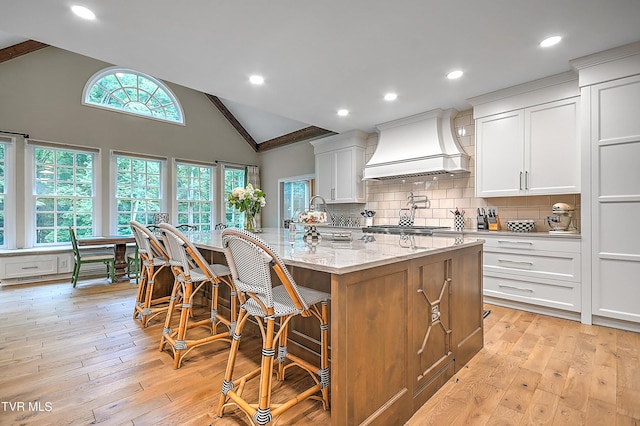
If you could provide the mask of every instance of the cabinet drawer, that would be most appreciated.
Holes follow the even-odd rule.
[[[2,260],[1,278],[7,279],[50,274],[56,274],[58,262],[57,256],[35,256],[31,257],[9,257]]]
[[[569,282],[564,282],[548,280],[526,281],[515,278],[496,275],[484,275],[483,280],[484,288],[483,295],[499,298],[545,306],[568,311],[580,312],[581,299],[579,286]]]
[[[492,248],[522,251],[530,251],[534,250],[549,251],[558,251],[563,252],[580,253],[581,240],[577,239],[546,238],[532,237],[527,238],[525,234],[521,237],[511,235],[507,236],[492,236],[483,235],[479,238],[485,239],[484,248]]]
[[[580,255],[573,253],[547,252],[518,253],[498,251],[493,251],[489,249],[484,251],[484,272],[496,272],[520,275],[532,278],[543,278],[577,282],[580,281]]]

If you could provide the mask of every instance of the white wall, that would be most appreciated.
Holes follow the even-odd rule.
[[[262,227],[278,227],[278,180],[284,178],[306,175],[315,173],[315,159],[313,147],[308,141],[304,141],[270,150],[260,153],[260,170],[262,188],[265,192],[267,197],[267,205],[263,208],[262,219]]]

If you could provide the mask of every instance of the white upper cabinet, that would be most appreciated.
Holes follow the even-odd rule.
[[[572,193],[580,193],[580,150],[578,125],[579,121],[578,111],[579,97],[576,97],[525,109],[524,113],[525,135],[525,177],[524,188],[528,194],[534,195]]]
[[[362,178],[365,159],[365,150],[367,134],[360,131],[352,131],[346,133],[335,135],[311,142],[314,147],[316,176],[316,194],[322,196],[328,204],[347,203],[365,203],[364,185]]]
[[[482,197],[520,195],[523,189],[522,182],[524,166],[524,112],[520,110],[483,118],[476,121],[476,196]]]
[[[473,99],[476,122],[476,196],[488,197],[580,193],[580,150],[578,125],[579,121],[579,100],[577,82],[573,76],[567,81],[568,75],[563,74],[536,83],[542,89],[532,90],[531,83]]]

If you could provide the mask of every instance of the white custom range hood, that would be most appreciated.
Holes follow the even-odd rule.
[[[458,112],[454,109],[443,110],[439,109],[378,125],[376,129],[378,133],[378,144],[376,150],[364,169],[363,179],[368,180],[388,179],[417,176],[468,172],[470,157],[463,151],[454,135],[453,119]]]

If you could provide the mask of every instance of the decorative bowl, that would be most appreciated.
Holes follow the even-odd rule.
[[[509,220],[506,222],[508,230],[515,232],[529,232],[535,228],[535,220]]]

